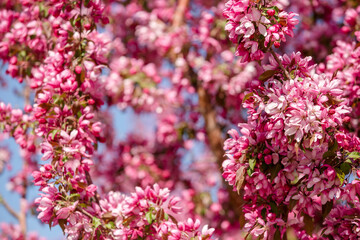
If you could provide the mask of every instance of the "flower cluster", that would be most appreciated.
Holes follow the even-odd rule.
[[[225,239],[255,238],[264,239],[355,239],[359,238],[360,155],[359,112],[359,48],[355,39],[359,40],[359,8],[355,1],[267,0],[120,1],[108,0],[5,0],[0,2],[0,57],[6,74],[22,83],[26,105],[22,111],[0,102],[0,127],[4,137],[12,137],[21,148],[20,153],[24,163],[21,170],[9,178],[8,189],[20,195],[20,212],[14,211],[1,195],[0,203],[18,221],[18,225],[0,225],[0,239],[23,239],[27,235],[26,218],[30,209],[38,212],[38,218],[50,227],[59,226],[68,239],[207,239],[218,237]],[[8,152],[0,147],[0,173],[11,166]],[[35,203],[28,199],[34,185],[41,192]],[[123,111],[120,117],[131,118],[130,124],[119,120],[115,110]],[[7,77],[0,78],[0,85],[6,86]],[[231,137],[224,142],[225,133],[228,129]],[[273,47],[283,51],[287,54],[278,55]],[[28,234],[29,239],[39,239],[34,235]],[[239,132],[232,128],[239,123]]]
[[[246,124],[239,124],[241,137],[235,129],[229,132],[232,138],[226,140],[224,148],[227,152],[228,159],[223,164],[225,178],[234,189],[242,192],[242,196],[246,203],[243,209],[247,223],[244,227],[256,236],[271,234],[291,223],[293,228],[302,229],[301,218],[314,218],[321,209],[336,200],[335,196],[340,193],[341,188],[346,181],[344,177],[350,173],[352,166],[356,163],[346,159],[348,152],[359,151],[360,139],[345,132],[342,126],[348,119],[347,115],[351,112],[340,85],[341,81],[327,77],[326,74],[316,74],[306,71],[306,62],[293,55],[280,58],[282,66],[288,71],[295,75],[293,79],[288,80],[273,67],[264,74],[272,74],[266,82],[256,90],[248,94],[243,104],[248,110],[248,120]],[[341,141],[341,136],[352,139],[352,141]],[[294,64],[298,66],[296,71],[291,71]],[[287,216],[291,214],[296,214],[292,220]],[[288,219],[288,223],[283,220]]]
[[[16,239],[23,239],[26,237],[26,239],[33,240],[45,240],[45,238],[41,237],[39,237],[37,233],[33,232],[31,232],[24,236],[19,225],[8,224],[6,223],[1,223],[0,228],[0,238],[1,240]]]
[[[224,10],[224,15],[228,21],[225,28],[229,33],[229,36],[232,41],[237,44],[236,54],[241,57],[241,62],[246,62],[254,60],[263,60],[264,55],[273,44],[276,47],[280,47],[280,43],[286,41],[285,35],[293,37],[295,25],[299,22],[295,17],[297,14],[280,10],[269,1],[264,5],[261,0],[258,4],[256,1],[231,0],[226,3],[226,7]]]
[[[359,126],[359,122],[358,122],[360,110],[358,102],[360,97],[360,89],[359,82],[360,84],[359,76],[360,72],[357,66],[360,61],[360,48],[356,46],[355,42],[349,43],[342,41],[338,41],[336,46],[333,50],[333,54],[329,55],[327,59],[326,65],[323,64],[318,67],[318,71],[327,73],[330,76],[335,75],[341,82],[341,87],[344,92],[343,95],[345,97],[349,100],[349,104],[352,108],[352,114],[350,115],[351,119],[350,124],[354,131],[358,133]]]
[[[360,43],[360,7],[356,7],[358,8],[348,8],[345,13],[344,24],[343,28],[342,26],[342,31],[346,33],[353,32],[358,42],[359,41]]]
[[[180,198],[174,197],[169,197],[170,190],[166,189],[161,189],[155,184],[152,188],[148,187],[144,189],[137,187],[135,192],[129,196],[125,196],[119,193],[114,192],[110,192],[107,198],[99,202],[104,210],[103,218],[109,221],[113,220],[114,227],[113,234],[115,239],[123,239],[129,237],[132,239],[138,239],[138,237],[149,239],[157,239],[162,238],[175,240],[195,238],[200,239],[210,239],[214,229],[209,229],[207,224],[199,231],[200,223],[199,219],[195,221],[189,218],[187,221],[177,221],[172,214],[178,214],[182,209],[176,205],[180,202]]]

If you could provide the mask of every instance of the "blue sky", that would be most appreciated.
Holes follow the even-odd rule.
[[[20,208],[19,203],[20,198],[18,194],[13,192],[8,191],[6,186],[9,179],[17,173],[22,167],[22,162],[19,153],[19,147],[12,138],[7,140],[0,141],[0,147],[5,146],[9,149],[11,153],[11,157],[10,162],[12,168],[10,171],[5,168],[2,174],[0,174],[0,193],[11,207],[16,211],[19,211]],[[15,80],[7,77],[2,70],[1,76],[4,77],[8,87],[0,87],[0,101],[5,103],[9,103],[15,108],[19,108],[23,109],[24,103],[23,105],[24,99],[21,97],[22,85]],[[61,229],[55,228],[50,231],[49,226],[41,224],[37,217],[29,215],[28,219],[27,217],[28,233],[33,231],[38,232],[40,236],[44,236],[48,239],[63,239]],[[0,222],[17,223],[17,220],[9,214],[0,203]],[[33,187],[29,188],[28,200],[35,199],[38,195],[37,188]],[[4,70],[6,67],[3,66]]]
[[[19,211],[20,198],[18,194],[8,191],[6,186],[9,179],[22,169],[22,162],[19,153],[19,147],[12,138],[7,140],[0,141],[0,148],[5,146],[11,151],[11,156],[10,163],[12,167],[10,171],[5,168],[3,172],[0,175],[0,193],[11,207],[16,211]],[[154,126],[155,117],[149,114],[138,117],[130,110],[121,111],[115,107],[111,107],[110,112],[113,117],[113,123],[116,130],[116,139],[124,139],[129,132],[136,130],[133,123],[139,123],[148,129]],[[7,87],[0,86],[0,101],[7,104],[10,103],[13,108],[18,108],[23,109],[24,105],[24,100],[21,94],[23,85],[19,83],[15,80],[7,77],[3,70],[1,71],[0,76],[4,77],[7,84]],[[28,232],[38,232],[40,236],[50,239],[64,239],[61,229],[57,226],[50,230],[48,225],[41,224],[37,217],[29,214],[27,220]],[[2,222],[13,223],[17,223],[17,220],[6,211],[4,207],[0,204],[0,225]],[[32,200],[38,197],[39,192],[37,187],[31,187],[28,192],[28,200]],[[6,70],[6,66],[2,68]]]

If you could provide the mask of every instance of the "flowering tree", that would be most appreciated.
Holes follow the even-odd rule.
[[[360,8],[354,0],[181,0],[177,1],[155,0],[0,0],[0,57],[8,75],[22,84],[24,92],[24,109],[15,109],[9,103],[0,102],[0,125],[3,138],[14,138],[21,150],[22,170],[9,180],[9,190],[20,194],[20,212],[14,211],[5,197],[0,196],[0,204],[18,221],[18,225],[5,223],[0,226],[0,239],[40,239],[39,235],[28,233],[26,221],[32,210],[40,221],[52,228],[59,225],[68,239],[343,239],[360,239],[360,138],[360,108],[358,104],[360,97]],[[136,121],[122,128],[134,128],[126,137],[118,138],[113,119],[114,109],[137,118],[149,118],[151,123],[146,126]],[[0,173],[12,164],[9,150],[4,147],[0,149]],[[30,199],[28,193],[33,184],[39,192],[39,198]]]

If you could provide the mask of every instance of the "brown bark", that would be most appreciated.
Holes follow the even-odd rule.
[[[4,198],[0,195],[0,204],[2,204],[7,211],[15,218],[18,220],[19,218],[19,214],[12,209],[10,205],[6,202]]]
[[[197,90],[199,98],[199,105],[200,111],[203,117],[204,117],[206,134],[209,144],[210,149],[215,156],[217,160],[217,164],[220,170],[222,167],[222,163],[225,159],[224,155],[225,153],[223,149],[223,144],[224,140],[222,136],[222,132],[221,128],[217,122],[216,117],[216,112],[211,103],[210,96],[201,85]],[[239,220],[242,216],[242,212],[241,208],[243,204],[242,197],[238,193],[234,192],[231,186],[224,181],[224,183],[226,186],[230,197],[229,202],[231,208],[236,214],[235,218]]]
[[[223,144],[224,140],[222,135],[222,131],[217,121],[216,112],[211,102],[211,98],[204,88],[200,86],[196,74],[190,66],[189,73],[192,83],[197,90],[198,95],[199,99],[199,110],[203,117],[205,122],[205,128],[207,137],[209,144],[210,149],[213,153],[217,160],[217,164],[220,170],[222,167],[222,163],[225,159],[224,155]],[[231,186],[224,181],[223,182],[227,188],[230,197],[229,201],[230,209],[233,210],[236,215],[235,218],[241,222],[243,219],[243,214],[241,208],[243,204],[242,197],[238,193],[234,192]],[[183,23],[184,15],[189,4],[190,0],[179,0],[177,8],[174,16],[173,23],[173,27],[180,27]]]
[[[184,15],[187,8],[189,4],[190,0],[179,0],[178,5],[175,12],[173,20],[173,27],[180,27],[182,24],[184,19]]]

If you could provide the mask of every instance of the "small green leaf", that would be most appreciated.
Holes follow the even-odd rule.
[[[249,99],[249,98],[253,96],[253,92],[249,92],[251,93],[246,94],[243,99],[242,101],[244,102]]]
[[[360,153],[358,152],[351,152],[348,156],[347,158],[358,159],[360,158]]]
[[[97,228],[101,225],[101,222],[99,218],[93,217],[92,220],[93,227],[96,229]]]
[[[276,240],[280,240],[281,238],[281,233],[279,229],[277,229],[274,235],[274,238],[272,239]]]
[[[265,81],[272,77],[276,72],[275,70],[268,70],[266,71],[259,76],[259,80],[261,81]]]
[[[146,213],[146,218],[149,224],[151,224],[153,221],[152,215],[151,211],[150,211]]]
[[[248,176],[251,176],[253,172],[253,169],[252,171],[249,167],[249,169],[247,169],[247,172]]]
[[[341,171],[346,175],[350,173],[351,168],[351,164],[350,164],[346,162],[345,162],[341,164],[340,167]]]
[[[305,214],[303,214],[304,218],[305,230],[308,235],[312,235],[314,228],[314,224],[313,220],[309,215]]]
[[[104,226],[109,229],[114,229],[116,227],[114,222],[113,223],[112,221],[108,223]]]
[[[237,170],[236,175],[236,187],[238,192],[242,189],[243,189],[245,181],[245,174],[246,170],[244,165],[243,165]]]
[[[324,220],[328,214],[329,214],[333,207],[333,202],[331,199],[330,201],[323,205],[322,206],[322,216]]]
[[[178,221],[176,220],[177,219],[172,216],[173,215],[168,215],[172,221],[173,222],[176,224],[178,224]]]
[[[74,198],[79,199],[80,198],[80,194],[78,193],[73,193],[75,194],[71,194],[69,197],[69,199],[73,199]]]
[[[271,180],[274,180],[275,178],[278,174],[282,168],[282,166],[280,162],[276,164],[274,168],[271,168]]]
[[[65,227],[67,223],[67,220],[63,219],[58,219],[58,222],[64,234],[65,233],[64,230],[65,232]]]
[[[342,186],[343,183],[345,178],[345,174],[341,169],[337,168],[335,169],[338,177],[341,183]]]
[[[298,200],[292,199],[289,201],[289,210],[291,211],[295,206],[298,202]]]
[[[278,212],[278,208],[275,202],[270,202],[270,206],[273,213],[275,213],[277,216]]]
[[[249,166],[251,170],[254,170],[256,163],[256,159],[249,159]]]

